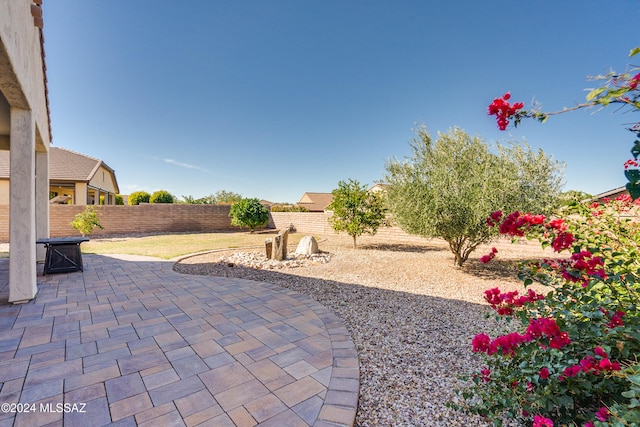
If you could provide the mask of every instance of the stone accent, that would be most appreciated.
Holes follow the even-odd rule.
[[[273,239],[269,238],[268,237],[265,241],[265,251],[266,257],[267,259],[271,259],[273,251]]]
[[[310,255],[315,254],[319,252],[318,244],[316,240],[313,236],[304,236],[300,241],[296,249],[295,254],[298,255]]]
[[[277,236],[274,237],[273,242],[273,249],[271,259],[279,261],[286,259],[287,255],[287,251],[288,237],[289,229],[285,228],[280,231]]]

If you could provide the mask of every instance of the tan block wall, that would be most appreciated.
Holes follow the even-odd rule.
[[[271,221],[270,226],[279,229],[293,226],[297,233],[316,235],[331,235],[336,233],[331,226],[328,221],[331,215],[330,213],[302,212],[271,212]],[[375,236],[379,239],[387,240],[396,242],[413,243],[424,243],[427,239],[417,236],[408,234],[397,226],[379,228]]]
[[[103,230],[96,228],[91,235],[97,237],[115,235],[152,234],[175,232],[209,232],[239,230],[232,226],[229,216],[230,205],[147,204],[136,206],[96,206]],[[298,233],[320,236],[332,235],[336,234],[327,220],[332,214],[309,212],[272,212],[269,227],[279,229],[293,226]],[[86,206],[75,205],[50,205],[50,237],[79,236],[78,232],[69,225],[76,214],[80,213]],[[376,237],[396,242],[415,243],[426,242],[424,238],[407,234],[398,227],[383,227],[378,230]],[[0,205],[0,242],[9,242],[9,205]]]
[[[171,204],[142,204],[138,206],[121,206],[111,205],[96,206],[100,222],[104,229],[94,229],[92,236],[126,235],[135,234],[147,234],[171,232],[207,232],[239,230],[231,225],[228,205],[193,205]],[[85,206],[69,205],[50,205],[50,237],[80,236],[79,232],[73,229],[70,224],[76,214],[81,213]],[[7,242],[9,238],[9,205],[0,205],[0,242]]]

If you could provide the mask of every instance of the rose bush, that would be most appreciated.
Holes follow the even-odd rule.
[[[538,282],[547,290],[544,294],[530,289],[523,296],[516,292],[500,292],[498,288],[485,291],[485,298],[505,325],[516,330],[493,338],[486,334],[479,334],[472,341],[473,351],[483,355],[487,366],[472,377],[474,385],[462,393],[467,403],[465,410],[490,417],[499,425],[502,418],[506,416],[534,426],[628,426],[640,423],[640,317],[638,310],[640,298],[640,225],[637,221],[638,203],[632,203],[629,195],[607,203],[575,204],[566,209],[561,219],[515,212],[506,216],[496,212],[486,219],[489,226],[499,227],[501,234],[539,240],[543,247],[552,247],[556,253],[569,255],[522,263],[519,275],[526,287]],[[490,262],[497,252],[493,250],[486,261]]]

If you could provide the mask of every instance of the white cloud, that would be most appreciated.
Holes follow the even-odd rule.
[[[208,173],[212,171],[205,168],[187,163],[177,161],[173,159],[165,159],[167,158],[163,159],[164,162],[170,164],[189,169],[199,170],[199,171]]]

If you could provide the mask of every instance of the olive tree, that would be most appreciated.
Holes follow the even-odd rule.
[[[356,238],[364,233],[375,235],[379,227],[387,225],[386,212],[383,199],[379,193],[367,191],[366,186],[362,185],[357,181],[350,179],[348,182],[340,181],[337,188],[332,191],[333,199],[326,209],[333,212],[329,220],[335,231],[346,231],[348,235],[353,238],[353,247],[356,248]]]
[[[472,137],[457,127],[446,133],[439,133],[435,142],[425,127],[420,127],[410,144],[412,156],[401,160],[393,159],[387,162],[385,178],[388,207],[395,221],[405,232],[429,238],[438,237],[447,241],[454,256],[456,266],[462,266],[469,256],[480,244],[488,242],[496,236],[496,228],[486,227],[486,219],[492,212],[500,210],[511,212],[516,210],[540,213],[548,213],[556,207],[562,184],[563,165],[545,154],[542,150],[534,151],[528,145],[511,143],[505,145],[497,144],[494,150],[480,137]]]
[[[231,225],[249,228],[252,234],[256,228],[265,226],[269,220],[269,212],[260,202],[257,198],[243,198],[238,202],[233,204],[230,209]]]

